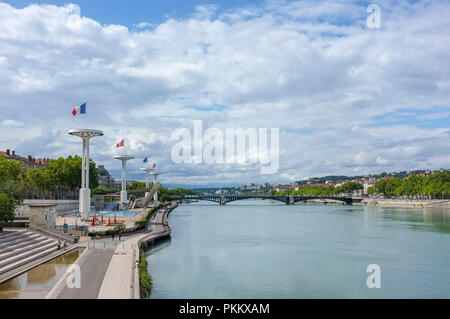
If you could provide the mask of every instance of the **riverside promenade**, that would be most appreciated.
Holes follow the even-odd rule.
[[[120,242],[117,237],[114,241],[110,238],[106,238],[99,240],[90,240],[83,245],[86,249],[75,263],[80,266],[81,276],[81,283],[80,288],[68,288],[66,283],[70,273],[66,273],[53,288],[46,297],[46,299],[140,299],[139,271],[137,265],[139,258],[141,244],[145,244],[162,237],[169,236],[171,232],[168,222],[168,214],[179,205],[173,204],[155,212],[149,221],[144,232],[140,233],[123,236]]]
[[[431,208],[433,207],[438,208],[450,208],[450,200],[446,199],[436,199],[432,200],[424,199],[387,199],[367,198],[362,201],[362,205],[370,206],[391,207],[403,207],[424,208],[428,207]]]

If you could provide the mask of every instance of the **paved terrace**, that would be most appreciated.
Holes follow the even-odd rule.
[[[139,259],[139,246],[141,242],[150,242],[156,239],[170,234],[170,229],[167,223],[167,216],[171,209],[164,208],[159,210],[153,215],[146,228],[145,232],[122,237],[121,241],[115,236],[114,242],[111,237],[98,240],[92,240],[88,241],[83,245],[87,248],[76,262],[80,266],[81,272],[81,288],[77,289],[75,288],[71,289],[66,286],[66,281],[69,275],[68,272],[64,275],[46,297],[48,299],[139,299],[140,295],[139,278],[136,263]]]

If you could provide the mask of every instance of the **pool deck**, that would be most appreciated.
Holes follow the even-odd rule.
[[[138,269],[135,262],[139,260],[140,248],[141,243],[150,242],[158,238],[170,235],[170,228],[167,223],[167,217],[171,210],[178,206],[174,204],[171,209],[163,208],[157,211],[149,222],[145,232],[136,234],[124,235],[120,242],[117,235],[113,241],[111,237],[96,240],[92,240],[81,243],[78,245],[87,248],[75,263],[80,266],[81,272],[81,287],[71,289],[66,286],[66,282],[70,274],[66,273],[46,296],[46,299],[140,299],[140,291]]]
[[[84,225],[89,227],[89,231],[103,231],[113,229],[116,225],[107,226],[108,221],[110,217],[111,217],[111,224],[114,216],[108,216],[104,216],[103,224],[101,225],[91,226],[91,222],[82,222],[80,217],[70,216],[58,216],[56,219],[56,226],[62,227],[64,223],[71,225],[75,225],[75,224],[79,226]],[[116,218],[117,220],[117,224],[123,224],[127,227],[133,227],[136,221],[140,220],[145,214],[147,210],[141,209],[137,210],[129,210],[131,211],[135,211],[139,214],[132,216],[122,216],[118,215]],[[98,221],[100,221],[102,215],[98,214],[96,216]],[[120,214],[120,212],[117,213]]]

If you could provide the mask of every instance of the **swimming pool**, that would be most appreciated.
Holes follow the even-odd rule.
[[[141,213],[138,211],[99,211],[95,213],[97,217],[101,217],[99,216],[103,215],[103,217],[115,217],[113,216],[122,217],[133,217],[138,215]],[[90,217],[94,217],[94,213],[90,213]]]

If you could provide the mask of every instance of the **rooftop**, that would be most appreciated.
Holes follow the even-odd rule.
[[[6,159],[13,160],[19,160],[19,161],[31,164],[39,165],[43,166],[44,165],[50,161],[48,158],[43,159],[41,158],[37,159],[28,154],[28,157],[23,157],[16,154],[14,150],[10,151],[12,150],[7,149],[6,151],[0,151],[0,155],[3,155]]]

